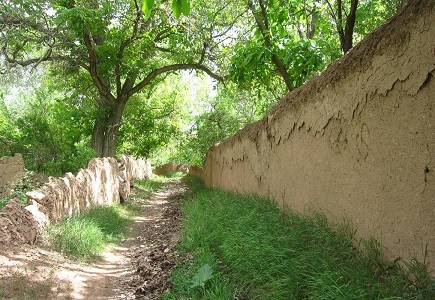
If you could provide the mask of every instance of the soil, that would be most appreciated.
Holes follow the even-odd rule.
[[[180,258],[175,249],[179,241],[180,215],[179,211],[181,200],[188,190],[182,182],[173,180],[167,183],[161,190],[146,197],[140,190],[135,189],[130,201],[141,206],[143,211],[134,218],[126,239],[115,245],[109,245],[99,258],[91,263],[84,264],[74,261],[47,247],[41,246],[25,246],[0,252],[0,299],[158,299],[169,287],[168,279],[172,269]]]

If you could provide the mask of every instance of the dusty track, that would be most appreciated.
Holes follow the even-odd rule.
[[[142,207],[142,211],[134,220],[129,230],[128,237],[117,245],[110,245],[97,261],[90,264],[79,264],[47,248],[27,246],[12,250],[0,252],[0,299],[157,299],[168,287],[168,276],[177,259],[175,248],[178,242],[179,223],[179,208],[180,200],[187,189],[180,181],[172,181],[165,184],[164,188],[146,198],[140,196],[144,194],[137,190],[131,199]]]

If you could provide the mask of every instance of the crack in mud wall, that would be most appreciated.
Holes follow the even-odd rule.
[[[414,256],[431,264],[431,268],[435,270],[435,185],[434,171],[435,153],[435,0],[419,0],[411,2],[400,14],[367,37],[347,55],[331,66],[322,74],[282,99],[263,120],[247,126],[234,136],[210,149],[204,166],[203,179],[208,186],[218,187],[240,193],[253,193],[274,199],[283,209],[290,208],[302,213],[313,210],[323,212],[332,224],[347,220],[351,221],[358,231],[358,236],[364,238],[374,237],[382,243],[388,256],[408,259]],[[427,258],[423,257],[427,246]]]

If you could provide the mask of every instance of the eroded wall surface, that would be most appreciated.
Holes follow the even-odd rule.
[[[20,154],[16,154],[15,156],[11,157],[0,157],[0,187],[10,184],[15,183],[19,176],[23,175],[25,170],[23,158]]]
[[[394,19],[371,34],[342,59],[328,68],[324,73],[288,95],[261,121],[248,126],[233,137],[210,149],[205,163],[203,178],[207,185],[241,193],[253,193],[274,199],[283,208],[291,208],[302,213],[314,210],[324,212],[331,223],[351,221],[362,238],[374,237],[382,243],[388,256],[405,258],[416,257],[423,261],[426,247],[428,251],[426,261],[435,269],[435,46],[435,1],[431,0],[414,1]]]
[[[30,204],[26,207],[21,206],[18,201],[12,201],[0,211],[0,246],[16,245],[26,243],[31,244],[35,242],[39,232],[51,222],[57,222],[65,218],[97,206],[124,202],[128,197],[134,179],[148,179],[152,174],[151,164],[148,160],[140,159],[135,159],[129,156],[122,156],[117,160],[113,158],[98,158],[90,161],[87,168],[81,170],[75,175],[68,173],[63,177],[55,178],[51,176],[39,191],[31,191],[27,193]]]

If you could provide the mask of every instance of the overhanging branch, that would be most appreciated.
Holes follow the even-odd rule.
[[[128,98],[134,94],[139,92],[153,80],[160,75],[164,73],[177,71],[182,70],[199,70],[204,72],[213,78],[219,81],[223,81],[225,78],[217,74],[212,71],[207,67],[201,64],[194,63],[190,64],[175,64],[166,66],[156,69],[152,71],[141,81],[128,92]]]
[[[86,47],[88,52],[89,66],[89,72],[93,81],[97,88],[100,94],[104,96],[104,98],[107,103],[106,104],[110,106],[114,104],[116,100],[114,96],[111,94],[110,89],[106,84],[100,77],[98,73],[97,66],[97,59],[94,42],[90,33],[86,32],[84,35],[84,43]]]

